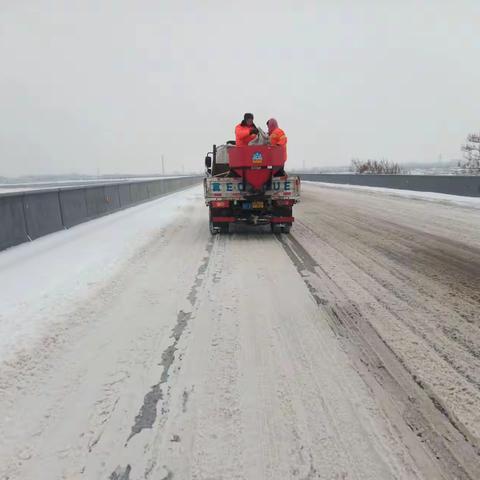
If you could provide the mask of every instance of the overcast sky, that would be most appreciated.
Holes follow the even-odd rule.
[[[245,111],[254,112],[256,123],[263,127],[270,116],[276,117],[289,138],[289,167],[348,165],[351,158],[387,158],[396,162],[427,161],[460,157],[460,147],[467,133],[480,130],[480,2],[456,0],[408,1],[391,0],[243,1],[81,0],[0,0],[0,175],[87,173],[160,173],[162,152],[165,156],[168,170],[202,170],[204,155],[211,145],[233,138],[233,130]]]

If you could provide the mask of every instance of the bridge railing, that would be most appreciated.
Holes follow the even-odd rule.
[[[302,180],[330,183],[387,188],[439,193],[464,196],[480,197],[480,176],[434,175],[386,175],[364,174],[331,174],[299,173]]]
[[[0,193],[0,250],[82,223],[87,221],[188,187],[200,183],[203,177],[197,176],[189,176],[140,181],[98,184],[77,187],[75,186],[22,191],[20,192]]]

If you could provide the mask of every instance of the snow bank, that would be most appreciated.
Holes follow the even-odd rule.
[[[54,321],[55,314],[71,303],[85,298],[90,288],[111,277],[139,247],[145,244],[176,218],[181,209],[198,197],[199,187],[179,192],[77,226],[67,230],[54,233],[38,239],[0,252],[0,360],[17,348],[26,348],[48,328],[49,322]]]
[[[302,181],[302,183],[324,187],[341,189],[356,190],[363,191],[367,193],[380,193],[392,196],[397,196],[409,198],[416,200],[422,200],[447,204],[451,204],[473,208],[480,208],[480,197],[470,197],[445,194],[432,192],[424,192],[408,190],[377,187],[361,186],[346,184],[329,183],[310,181]]]

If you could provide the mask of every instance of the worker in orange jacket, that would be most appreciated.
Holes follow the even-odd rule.
[[[255,139],[259,132],[253,121],[255,117],[250,113],[245,113],[244,118],[242,122],[236,126],[235,130],[236,146],[245,146],[249,144],[249,142]]]
[[[271,145],[277,145],[282,146],[284,150],[285,161],[287,157],[286,148],[287,142],[287,138],[284,131],[280,128],[279,128],[277,120],[273,118],[267,121],[268,132],[269,136],[269,140]]]

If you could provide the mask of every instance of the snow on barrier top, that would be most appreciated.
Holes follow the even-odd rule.
[[[305,174],[300,174],[303,180],[329,183],[388,188],[427,192],[440,193],[454,195],[476,197],[480,197],[480,176],[453,176],[444,175],[440,176],[422,175],[374,175],[366,174],[362,175],[358,174]]]
[[[140,180],[129,182],[108,183],[77,186],[71,186],[13,192],[0,193],[0,250],[25,242],[62,229],[71,227],[78,224],[151,199],[200,183],[202,177],[198,176],[164,178],[145,181]]]

